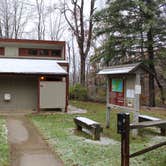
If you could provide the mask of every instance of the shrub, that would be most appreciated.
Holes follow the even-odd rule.
[[[87,92],[87,88],[82,86],[81,84],[77,84],[73,86],[70,86],[69,91],[69,95],[70,99],[79,100],[87,100],[87,95],[88,97]]]

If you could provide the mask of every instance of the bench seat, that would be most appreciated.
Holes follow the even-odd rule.
[[[150,121],[158,121],[162,119],[158,118],[146,115],[139,115],[139,122]],[[162,135],[164,135],[165,137],[166,133],[166,126],[160,125],[162,126],[157,126],[160,128],[161,134]]]
[[[153,121],[160,120],[162,119],[158,118],[146,115],[139,115],[139,121]]]
[[[77,127],[77,130],[82,130],[82,128],[88,129],[92,135],[94,140],[100,140],[100,134],[103,130],[103,128],[99,125],[101,124],[97,122],[85,117],[78,117],[74,118],[74,121]]]

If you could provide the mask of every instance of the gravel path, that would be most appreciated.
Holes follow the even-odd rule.
[[[26,117],[22,115],[23,116],[15,116],[7,117],[8,138],[8,140],[10,145],[11,153],[11,166],[63,166],[63,162],[59,159],[57,155],[53,153],[52,152],[45,141],[43,140],[41,135]]]

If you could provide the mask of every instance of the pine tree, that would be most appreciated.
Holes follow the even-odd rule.
[[[119,0],[109,0],[107,3],[107,7],[97,13],[94,18],[99,28],[96,28],[96,36],[104,35],[108,36],[104,44],[101,48],[102,56],[96,58],[100,59],[104,59],[107,64],[110,63],[116,64],[120,62],[121,63],[129,62],[142,61],[148,65],[154,75],[150,74],[149,77],[149,85],[150,99],[149,106],[155,106],[155,88],[154,81],[156,81],[160,89],[161,93],[162,102],[164,102],[163,88],[159,81],[157,73],[155,67],[156,60],[165,52],[166,48],[166,37],[165,39],[166,31],[165,27],[166,23],[166,5],[165,0],[127,0],[123,1]]]

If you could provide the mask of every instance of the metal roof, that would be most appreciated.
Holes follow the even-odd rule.
[[[56,60],[50,60],[32,59],[25,59],[7,58],[0,58],[0,73],[5,73],[22,74],[45,74],[62,75],[66,75],[67,73],[57,62]]]
[[[99,72],[98,74],[104,75],[108,75],[121,74],[125,74],[134,73],[136,69],[137,71],[138,67],[140,67],[140,66],[144,68],[144,71],[145,70],[149,71],[145,68],[147,67],[143,67],[142,64],[143,63],[136,63],[134,64],[121,65],[115,66],[111,66],[100,71]]]

